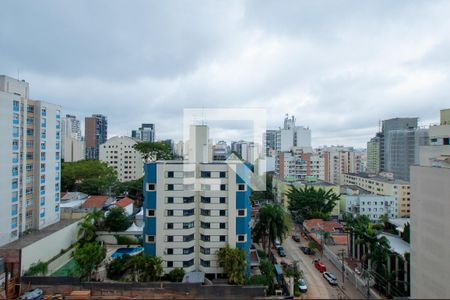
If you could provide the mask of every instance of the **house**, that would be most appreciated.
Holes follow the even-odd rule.
[[[118,207],[122,207],[127,214],[129,215],[133,214],[133,212],[134,200],[128,197],[124,197],[124,198],[118,200],[114,203],[111,205]]]
[[[343,245],[347,245],[348,239],[347,235],[344,231],[344,226],[337,222],[332,220],[328,221],[321,219],[311,219],[303,222],[303,226],[304,232],[308,237],[316,242],[320,251],[321,248],[324,242],[329,245],[337,245],[341,246]],[[326,240],[323,238],[325,234],[329,234]]]
[[[94,196],[89,196],[86,200],[81,206],[82,209],[91,210],[97,209],[98,210],[102,209],[106,207],[111,204],[114,199],[112,197],[101,195],[98,195]]]

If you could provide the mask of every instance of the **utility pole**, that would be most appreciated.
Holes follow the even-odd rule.
[[[345,268],[344,259],[345,251],[344,249],[340,249],[339,251],[339,255],[341,258],[342,268],[341,266],[342,278],[342,283],[344,286],[345,278]]]

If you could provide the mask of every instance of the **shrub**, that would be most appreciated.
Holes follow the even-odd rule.
[[[183,268],[177,268],[179,267],[175,268],[168,274],[170,281],[175,282],[181,282],[183,279],[185,272]]]
[[[141,244],[137,240],[127,236],[120,236],[116,235],[116,240],[118,245],[134,245]]]
[[[122,277],[126,272],[128,268],[128,264],[130,257],[131,256],[125,255],[122,256],[113,260],[108,264],[107,269],[107,277],[110,279],[114,280],[118,280],[122,278]]]

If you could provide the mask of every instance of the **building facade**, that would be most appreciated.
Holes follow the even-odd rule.
[[[99,145],[105,143],[107,139],[107,129],[108,125],[106,116],[99,114],[95,114],[90,117],[85,117],[85,152],[86,150],[85,157],[87,159],[99,159]]]
[[[430,126],[429,130],[429,145],[420,147],[420,165],[423,166],[446,167],[450,167],[450,123],[447,119],[441,119],[440,125]],[[441,110],[441,116],[445,117],[446,116],[444,112],[449,110]]]
[[[0,133],[5,143],[10,146],[1,147],[0,166],[5,176],[0,185],[2,209],[0,213],[0,245],[8,243],[17,239],[26,231],[32,229],[41,229],[59,221],[60,217],[60,183],[61,137],[60,106],[42,101],[36,101],[29,99],[29,83],[5,76],[0,76],[0,110],[2,121],[0,125]]]
[[[119,137],[116,136],[109,139],[105,143],[100,145],[99,159],[115,169],[116,170],[119,181],[123,182],[132,180],[136,180],[143,177],[143,160],[141,154],[132,147],[137,143],[134,139],[125,136]]]
[[[381,143],[380,139],[381,139],[379,135],[378,135],[373,138],[367,143],[367,172],[373,174],[378,174],[380,171],[380,154],[381,156],[380,149]]]
[[[141,141],[154,142],[155,140],[155,125],[152,123],[143,123],[140,128],[136,130],[132,130],[132,138],[134,138]]]
[[[358,174],[343,174],[342,184],[347,185],[355,185],[366,190],[372,194],[378,195],[393,196],[396,198],[397,206],[397,217],[410,217],[410,186],[408,182],[383,176],[364,173]]]
[[[163,269],[166,274],[176,267],[182,267],[186,272],[199,271],[211,276],[216,276],[224,272],[218,263],[216,252],[228,244],[232,247],[243,248],[247,256],[248,267],[250,264],[250,256],[251,234],[250,230],[251,208],[249,199],[251,191],[246,182],[249,182],[250,170],[239,161],[231,162],[212,162],[208,160],[209,154],[200,152],[209,152],[208,148],[201,146],[208,140],[206,126],[193,126],[190,133],[197,133],[196,138],[191,134],[190,142],[199,145],[198,152],[191,148],[189,161],[158,161],[145,164],[144,191],[144,247],[146,255],[156,255],[163,259]]]
[[[62,159],[66,162],[73,162],[83,160],[85,156],[84,142],[82,138],[80,122],[75,116],[67,114],[65,117],[61,117],[61,145],[62,149],[61,151],[62,155]]]

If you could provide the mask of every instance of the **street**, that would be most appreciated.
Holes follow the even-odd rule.
[[[339,287],[334,287],[329,284],[318,270],[314,266],[313,261],[315,257],[312,255],[306,255],[300,250],[300,246],[307,246],[307,241],[306,243],[302,236],[301,243],[295,242],[290,236],[282,243],[287,255],[284,259],[291,262],[298,261],[299,266],[303,272],[308,288],[308,292],[302,296],[306,299],[340,299],[344,298],[357,299],[365,298],[351,283],[346,280],[344,286],[344,294]],[[340,288],[342,286],[342,278],[341,273],[324,255],[322,261],[326,266],[327,270],[333,273],[337,277]],[[320,257],[320,253],[316,253],[316,257]]]

